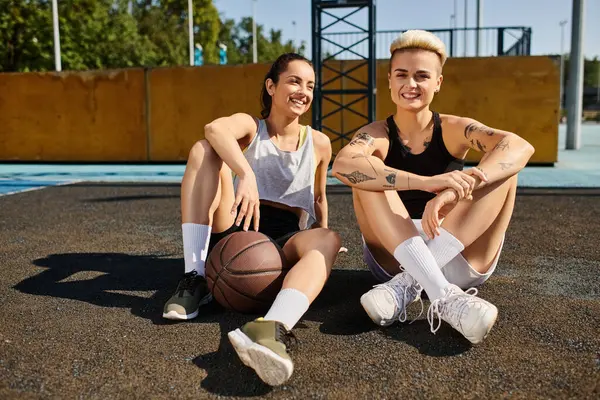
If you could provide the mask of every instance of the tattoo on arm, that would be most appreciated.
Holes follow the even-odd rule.
[[[425,149],[426,148],[430,145],[432,138],[432,136],[430,136],[426,138],[423,144],[424,144]]]
[[[477,139],[471,139],[470,142],[473,149],[484,152],[486,151],[486,147]]]
[[[489,136],[493,136],[495,133],[494,129],[493,129],[482,124],[475,123],[471,123],[465,127],[464,134],[466,139],[470,139],[472,134],[477,131],[484,133]]]
[[[513,165],[513,163],[509,163],[501,162],[497,164],[500,165],[500,166],[502,170],[506,170],[510,169]]]
[[[509,149],[509,141],[505,138],[498,143],[496,145],[493,150],[498,150],[503,151]]]
[[[466,139],[470,140],[471,136],[473,132],[476,128],[476,124],[475,123],[471,123],[466,126],[464,131],[464,135]],[[472,140],[471,141],[472,143]]]
[[[389,184],[394,185],[395,185],[396,181],[396,173],[393,172],[386,176],[386,180]]]
[[[397,177],[397,172],[393,170],[388,169],[384,169],[384,171],[389,174],[385,176],[387,177],[386,178],[387,184],[382,185],[385,188],[394,189]]]
[[[373,146],[374,142],[374,138],[367,133],[362,132],[357,134],[355,138],[348,144],[352,146],[359,144],[364,144],[368,146]]]
[[[477,138],[473,137],[473,133],[481,132],[486,134],[489,136],[494,136],[494,130],[484,125],[476,123],[470,123],[465,127],[464,134],[465,138],[471,143],[471,147],[475,150],[483,152],[487,151],[486,150],[486,146]]]
[[[484,125],[483,124],[480,128],[481,131],[485,133],[489,136],[493,136],[495,133],[494,129],[491,128]]]
[[[377,179],[375,178],[362,173],[359,171],[355,171],[349,174],[340,173],[338,174],[346,178],[350,182],[353,184],[357,184],[363,182]]]

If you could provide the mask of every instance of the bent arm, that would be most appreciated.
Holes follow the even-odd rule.
[[[257,132],[257,123],[255,119],[248,114],[238,113],[230,116],[217,119],[208,124],[204,127],[206,139],[223,161],[230,167],[233,172],[242,177],[253,173],[239,145],[248,144]]]
[[[315,142],[317,151],[320,159],[315,176],[315,186],[314,201],[316,217],[317,221],[313,224],[312,228],[319,227],[328,228],[328,203],[326,195],[327,173],[332,154],[331,142],[327,136],[319,132],[315,132],[315,136],[319,137]]]
[[[520,172],[525,166],[535,151],[534,147],[528,142],[514,133],[488,127],[474,120],[466,118],[461,118],[460,124],[462,125],[462,138],[464,145],[477,151],[484,152],[485,154],[477,168],[484,172],[488,179],[487,182],[478,181],[477,189],[508,178]]]
[[[358,131],[350,143],[340,150],[335,159],[332,169],[333,175],[345,184],[349,186],[368,191],[405,190],[414,190],[419,188],[422,180],[421,176],[396,169],[386,166],[381,158],[374,155],[375,151],[386,149],[388,145],[388,138],[368,126]]]

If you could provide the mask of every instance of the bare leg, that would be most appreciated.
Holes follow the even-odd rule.
[[[473,201],[461,201],[446,217],[441,226],[458,239],[465,247],[462,254],[476,271],[483,273],[487,272],[498,252],[513,213],[517,183],[516,175],[504,181],[496,183],[480,190],[473,192]]]
[[[361,232],[369,249],[381,267],[389,274],[393,276],[400,272],[398,261],[394,258],[393,253],[397,245],[412,236],[419,236],[416,228],[411,220],[405,207],[396,192],[391,191],[381,192],[368,192],[353,188],[353,201],[355,213]]]
[[[235,350],[244,364],[254,369],[260,378],[270,385],[280,385],[289,379],[293,372],[293,363],[288,353],[289,347],[289,333],[282,334],[281,326],[289,330],[296,324],[322,289],[329,275],[341,244],[340,235],[328,229],[319,228],[302,231],[296,234],[285,244],[283,250],[288,261],[295,264],[286,276],[282,288],[265,317],[248,323],[239,329],[229,332],[228,336]]]
[[[181,192],[182,232],[184,256],[184,267],[185,275],[179,283],[175,292],[165,305],[163,312],[163,318],[178,320],[186,320],[194,318],[198,315],[200,305],[205,304],[211,300],[211,295],[204,277],[206,260],[211,232],[221,232],[227,229],[233,224],[235,216],[231,214],[231,208],[234,202],[234,192],[230,168],[225,165],[207,141],[201,139],[191,149],[182,182]]]
[[[394,277],[389,281],[372,289],[361,297],[361,304],[372,320],[379,325],[388,326],[398,319],[406,318],[406,307],[420,296],[420,290],[416,284],[420,284],[427,293],[431,303],[427,313],[432,332],[436,332],[439,327],[435,325],[435,318],[448,322],[473,343],[479,343],[488,333],[494,324],[497,316],[497,308],[486,301],[464,292],[458,287],[449,283],[442,273],[434,257],[424,241],[419,235],[399,197],[395,192],[370,192],[355,190],[357,217],[364,234],[375,236],[366,240],[377,243],[397,260],[395,264],[396,271],[388,271]],[[397,273],[399,263],[405,269],[405,273]]]
[[[338,233],[331,230],[323,228],[317,228],[300,232],[295,235],[287,242],[283,248],[284,253],[289,262],[295,263],[286,276],[282,289],[292,288],[300,291],[305,294],[311,304],[322,289],[325,283],[328,278],[338,253],[341,243],[341,239]]]
[[[221,232],[229,228],[234,223],[235,215],[231,215],[230,211],[235,199],[231,169],[224,163],[206,140],[200,140],[191,149],[182,182],[181,197],[182,223],[192,223],[213,226],[213,232]]]

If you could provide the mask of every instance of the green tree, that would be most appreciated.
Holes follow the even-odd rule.
[[[150,65],[187,65],[189,61],[189,54],[188,5],[187,1],[177,0],[145,0],[137,2],[134,13],[138,21],[141,34],[149,39],[156,47],[157,59]],[[205,63],[218,63],[217,41],[219,33],[220,23],[218,11],[211,0],[193,0],[194,28],[194,42],[203,45]]]
[[[189,65],[188,23],[188,2],[183,0],[131,0],[132,12],[128,12],[130,0],[59,0],[59,15],[62,67],[66,70],[82,70],[144,66],[149,67],[160,66]],[[51,2],[47,0],[0,0],[0,71],[42,71],[54,69],[54,47]],[[194,41],[204,47],[204,61],[208,64],[218,62],[218,42],[225,43],[228,48],[228,63],[233,64],[252,63],[252,18],[244,18],[236,24],[233,20],[226,19],[222,22],[212,0],[193,0],[194,22]],[[258,62],[271,62],[281,53],[291,51],[304,52],[304,44],[297,50],[291,41],[283,42],[281,30],[272,30],[267,33],[262,25],[257,25]]]
[[[19,0],[0,1],[0,71],[10,72],[44,70],[53,68],[52,23],[50,4],[37,1]]]
[[[237,25],[229,18],[222,23],[219,35],[219,41],[228,46],[228,62],[231,64],[239,64],[250,63],[253,61],[252,22],[252,17],[243,17]],[[295,47],[292,41],[282,42],[282,30],[270,30],[267,37],[263,25],[257,24],[256,28],[257,34],[257,50],[258,62],[272,62],[281,54],[287,52],[298,52],[303,54],[305,50],[305,45],[303,42],[299,48]]]
[[[59,3],[59,13],[63,69],[76,70],[114,68],[128,67],[145,65],[152,61],[153,47],[151,43],[139,33],[136,21],[133,16],[127,13],[127,0],[64,0]]]
[[[599,67],[600,61],[597,56],[592,59],[584,59],[584,86],[593,87],[598,87]],[[564,59],[563,82],[566,88],[567,83],[569,78],[569,72],[570,68],[569,61],[569,56],[567,55]],[[557,56],[557,60],[559,60],[559,56]]]

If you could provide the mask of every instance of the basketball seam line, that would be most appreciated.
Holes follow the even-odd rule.
[[[219,251],[219,260],[222,266],[221,270],[217,273],[212,286],[213,290],[211,291],[214,295],[215,288],[217,288],[226,302],[227,302],[232,310],[239,311],[233,307],[230,301],[228,300],[223,291],[217,284],[218,280],[221,278],[221,274],[226,271],[231,275],[250,275],[255,274],[255,272],[247,273],[240,273],[228,270],[228,266],[238,257],[246,251],[254,247],[267,242],[270,242],[274,244],[282,260],[282,264],[287,264],[285,255],[277,243],[267,236],[267,239],[256,242],[238,252],[234,257],[230,259],[226,265],[223,265],[222,252],[230,240],[234,236],[231,233]],[[229,289],[234,291],[240,295],[249,299],[263,303],[268,304],[269,302],[243,293],[231,286],[225,279],[221,279],[222,281]],[[259,273],[278,271],[279,270],[267,270],[259,271]],[[282,267],[281,271],[288,271],[292,268],[284,269]],[[212,258],[208,261],[212,263]],[[215,269],[213,264],[213,270]]]
[[[241,271],[235,271],[227,270],[228,274],[234,276],[255,275],[263,275],[270,272],[274,272],[281,271],[286,272],[290,270],[292,268],[285,268],[287,269],[281,268],[283,269],[273,269],[263,270]]]
[[[224,279],[221,281],[231,290],[242,296],[255,301],[263,303],[266,305],[270,304],[273,302],[270,300],[266,300],[255,297],[241,292],[237,289],[232,286]],[[218,287],[221,292],[223,296],[231,306],[231,303],[227,300],[225,295],[223,291],[220,287]],[[232,309],[236,309],[234,308],[232,307]]]
[[[213,289],[217,286],[217,283],[224,269],[223,267],[216,275],[214,280],[213,281]],[[228,235],[228,237],[226,237],[226,240],[221,248],[221,250],[226,246],[230,239],[231,239],[232,235]],[[222,257],[222,253],[220,250],[219,255],[219,260],[222,266],[223,262]],[[209,257],[209,261],[212,266],[212,259],[213,258]],[[213,266],[212,270],[215,270],[214,265]],[[214,294],[214,290],[210,291]]]
[[[222,270],[225,269],[226,271],[230,264],[234,261],[242,254],[246,251],[252,249],[252,248],[264,243],[265,243],[271,240],[261,240],[260,242],[256,242],[251,245],[246,247],[242,249],[237,253],[229,260],[227,264],[223,265],[223,261],[222,259],[220,260],[222,265]],[[220,257],[220,259],[222,255],[222,251],[225,247],[227,243],[227,242],[221,247]],[[233,272],[231,271],[227,270],[228,272]]]

